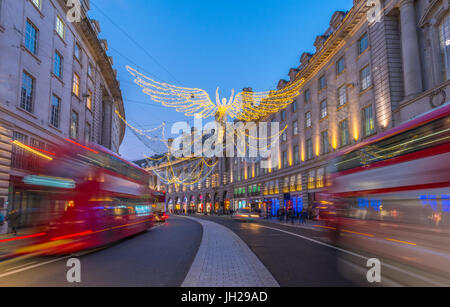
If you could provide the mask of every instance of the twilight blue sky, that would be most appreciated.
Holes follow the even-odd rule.
[[[257,91],[274,89],[280,79],[288,79],[289,68],[298,66],[300,55],[305,51],[314,51],[313,43],[317,35],[323,33],[328,27],[331,16],[335,10],[350,10],[354,0],[331,0],[321,1],[299,0],[91,0],[91,17],[99,20],[102,31],[99,37],[108,39],[109,52],[114,58],[114,66],[118,71],[118,78],[121,82],[127,118],[134,126],[151,130],[165,120],[170,128],[172,122],[186,120],[185,116],[173,110],[162,107],[143,94],[125,69],[125,65],[136,66],[144,73],[152,74],[161,80],[177,85],[206,89],[211,97],[214,97],[216,88],[220,86],[220,95],[228,98],[233,88],[238,91],[245,87],[251,87]],[[127,159],[134,160],[143,158],[143,154],[152,154],[127,128],[126,136],[119,152]],[[111,20],[120,27],[149,53],[147,54],[137,46],[111,22]]]

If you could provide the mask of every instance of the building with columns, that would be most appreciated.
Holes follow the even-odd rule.
[[[450,17],[448,0],[381,0],[380,10],[372,9],[362,0],[355,0],[353,8],[347,12],[337,11],[332,15],[328,30],[316,38],[313,52],[304,52],[300,58],[300,65],[289,70],[289,80],[279,80],[278,89],[302,77],[305,81],[297,97],[286,109],[261,120],[269,122],[275,121],[288,128],[280,140],[280,161],[270,169],[262,169],[259,163],[251,163],[241,159],[222,158],[216,172],[202,184],[194,187],[168,186],[168,205],[178,204],[185,208],[201,208],[200,204],[217,204],[224,209],[229,202],[233,208],[251,205],[273,215],[286,204],[285,199],[286,193],[295,206],[306,209],[311,206],[317,192],[326,185],[326,165],[334,153],[365,140],[446,103],[449,92],[450,66]],[[220,183],[214,187],[211,182]]]
[[[97,143],[117,153],[124,136],[125,126],[123,122],[118,120],[115,111],[124,116],[124,109],[120,87],[113,65],[112,58],[107,55],[108,46],[107,41],[99,38],[100,26],[96,20],[92,20],[86,15],[90,8],[90,0],[81,1],[81,21],[70,22],[67,17],[69,8],[64,0],[0,0],[0,203],[1,214],[14,208],[22,210],[22,224],[27,225],[27,214],[40,206],[38,197],[17,189],[15,183],[21,180],[33,166],[33,157],[16,145],[12,145],[11,141],[16,140],[26,145],[43,150],[50,151],[67,138],[82,143]]]

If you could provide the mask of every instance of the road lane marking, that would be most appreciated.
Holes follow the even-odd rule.
[[[294,233],[275,228],[271,227],[265,226],[258,224],[258,226],[292,235],[317,244],[331,248],[350,255],[366,260],[366,261],[371,258],[349,251],[329,244],[304,236]],[[389,264],[383,263],[383,266],[410,276],[432,284],[441,287],[446,287],[447,285],[440,283],[423,276],[410,272]]]
[[[385,238],[385,240],[392,241],[392,242],[401,243],[414,246],[417,246],[417,244],[405,241],[398,240],[389,238]]]
[[[6,273],[0,275],[0,279],[1,278],[11,275],[29,270],[42,266],[52,263],[57,262],[71,257],[73,256],[66,256],[64,257],[63,257],[51,260],[33,265],[23,268],[19,269]]]
[[[11,268],[5,271],[8,273],[0,274],[0,278],[1,278],[32,269],[49,264],[73,257],[80,257],[97,251],[102,249],[106,249],[106,247],[104,248],[99,248],[92,251],[88,251],[80,253],[73,255],[66,256],[51,260],[48,261],[35,264],[35,262],[30,263],[12,268]],[[164,224],[160,224],[162,225],[155,226],[149,229],[149,230],[158,228]],[[30,266],[25,267],[23,266],[29,265],[30,265]],[[33,264],[35,265],[31,265],[29,264]],[[10,270],[15,270],[13,271]]]
[[[314,225],[313,227],[317,227],[327,229],[338,230],[336,228],[332,227],[322,226],[318,225]]]
[[[342,232],[350,233],[360,235],[369,237],[373,238],[376,236],[369,234],[356,232],[347,230],[342,230]]]
[[[28,263],[18,266],[13,267],[5,270],[5,272],[6,272],[17,269],[30,265],[37,263],[35,262],[31,262],[29,263]]]

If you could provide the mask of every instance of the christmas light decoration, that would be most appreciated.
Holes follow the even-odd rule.
[[[243,121],[255,121],[260,120],[271,114],[275,113],[285,108],[292,103],[295,98],[299,95],[299,91],[305,80],[303,78],[295,80],[282,89],[275,91],[256,92],[250,91],[243,91],[236,95],[233,89],[229,99],[219,97],[219,87],[216,91],[216,102],[212,101],[207,92],[201,89],[180,87],[165,83],[156,81],[144,75],[131,67],[127,66],[126,68],[135,78],[135,83],[141,87],[143,92],[151,97],[153,101],[160,103],[165,106],[174,108],[179,112],[183,113],[187,116],[192,116],[197,115],[201,118],[207,118],[213,116],[217,116],[219,120],[229,117]]]

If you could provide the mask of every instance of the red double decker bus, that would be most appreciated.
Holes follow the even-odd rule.
[[[328,190],[330,198],[338,209],[338,215],[350,218],[358,219],[397,222],[438,227],[450,227],[450,103],[442,107],[410,121],[337,154],[329,165],[328,169],[332,183]]]
[[[98,145],[86,146],[66,138],[64,145],[57,148],[55,152],[41,151],[36,148],[30,150],[42,158],[31,174],[23,178],[21,188],[38,192],[41,202],[50,208],[42,208],[43,211],[51,209],[51,213],[42,232],[32,235],[32,241],[24,240],[25,245],[15,250],[14,254],[34,253],[43,254],[67,254],[104,245],[147,230],[153,226],[156,219],[161,220],[160,212],[154,212],[157,204],[164,201],[164,196],[149,189],[149,174],[143,169],[134,164],[123,159],[114,153]]]

